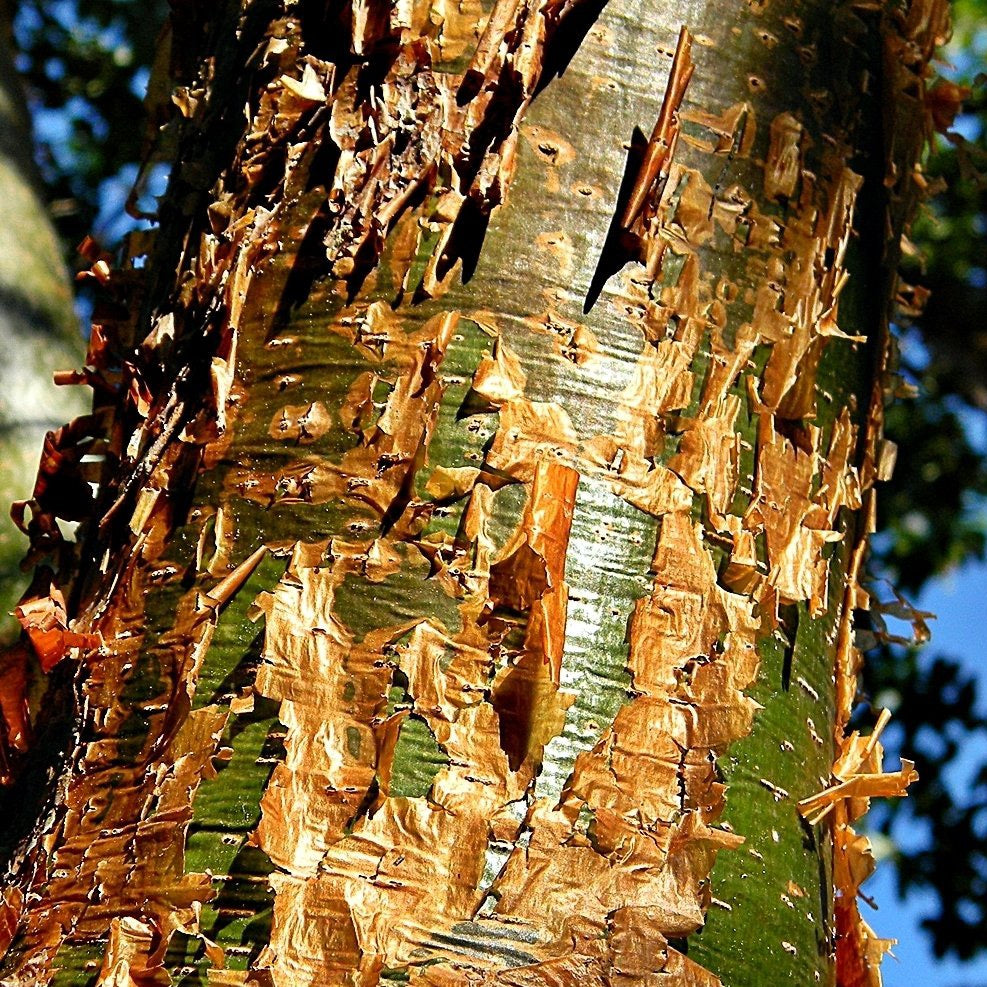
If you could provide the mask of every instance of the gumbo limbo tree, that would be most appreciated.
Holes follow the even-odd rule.
[[[930,125],[925,90],[929,59],[947,31],[945,3],[719,2],[656,5],[634,0],[264,1],[206,4],[175,0],[171,20],[172,100],[180,116],[177,160],[156,236],[134,235],[118,271],[94,253],[91,274],[103,287],[84,368],[59,378],[93,387],[93,411],[49,436],[33,498],[13,511],[30,538],[35,580],[16,611],[24,632],[3,673],[4,984],[543,985],[877,984],[884,949],[858,914],[857,889],[871,867],[867,842],[850,828],[872,795],[902,794],[913,771],[882,772],[879,741],[846,733],[859,662],[853,616],[871,603],[859,584],[878,480],[888,475],[894,451],[881,437],[882,410],[893,385],[889,331],[900,237],[923,187],[916,161]]]

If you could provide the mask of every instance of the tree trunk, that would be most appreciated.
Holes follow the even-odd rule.
[[[876,481],[888,464],[880,439],[897,238],[916,195],[925,66],[944,27],[942,5],[734,2],[651,5],[635,0],[521,0],[334,4],[175,4],[174,45],[185,134],[152,255],[111,275],[84,373],[96,390],[95,411],[62,439],[56,466],[31,506],[35,558],[56,558],[18,612],[50,687],[8,760],[7,978],[10,983],[365,984],[875,984],[882,949],[855,911],[867,855],[849,826],[873,792],[901,792],[910,772],[881,775],[878,750],[844,734],[856,680],[851,611],[867,604],[858,582]],[[60,544],[55,517],[89,513],[79,549]],[[104,460],[100,492],[89,499],[80,472],[93,457]],[[21,707],[6,697],[8,737]]]

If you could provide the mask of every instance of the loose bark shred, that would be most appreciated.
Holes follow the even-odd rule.
[[[661,196],[667,176],[665,166],[673,157],[679,130],[678,113],[694,69],[690,56],[692,40],[687,29],[684,25],[680,32],[661,108],[646,150],[644,160],[621,219],[621,226],[629,230],[644,206],[646,199],[653,188],[656,198]]]

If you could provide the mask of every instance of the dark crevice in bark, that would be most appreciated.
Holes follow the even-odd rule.
[[[543,59],[543,65],[541,77],[535,89],[535,98],[555,79],[562,76],[582,45],[588,33],[596,22],[607,5],[608,0],[583,0],[565,15],[552,34],[551,44],[547,46]]]
[[[436,276],[440,281],[446,276],[458,260],[462,260],[462,270],[461,275],[463,283],[467,283],[473,276],[480,258],[482,247],[490,219],[489,207],[468,197],[459,212],[451,231],[447,247],[436,267]]]
[[[799,614],[798,607],[794,605],[788,605],[780,608],[780,630],[786,639],[782,658],[781,687],[783,691],[788,692],[790,687],[795,649],[795,644],[799,622]]]
[[[583,314],[590,313],[608,281],[627,263],[634,259],[638,252],[633,236],[621,225],[621,218],[627,206],[642,165],[648,144],[647,138],[639,128],[635,127],[632,133],[617,198],[614,205],[611,222],[583,305]]]
[[[294,260],[285,279],[283,289],[279,292],[266,336],[268,342],[278,336],[289,322],[293,311],[307,300],[316,281],[325,275],[328,266],[323,241],[333,221],[325,200],[309,223],[308,228],[298,247]],[[338,158],[338,150],[328,138],[323,142],[336,150],[335,158]]]

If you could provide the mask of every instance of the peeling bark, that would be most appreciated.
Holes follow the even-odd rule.
[[[83,373],[96,392],[94,413],[52,438],[45,482],[21,511],[36,561],[58,555],[58,571],[19,608],[27,639],[52,673],[51,703],[24,716],[4,701],[12,793],[39,782],[29,732],[69,723],[35,825],[12,823],[3,917],[7,983],[416,984],[706,984],[755,982],[770,965],[773,982],[876,984],[882,948],[855,909],[867,849],[849,827],[870,795],[903,793],[910,772],[883,774],[876,739],[844,738],[857,675],[851,611],[868,603],[858,582],[882,460],[880,426],[888,369],[887,324],[898,238],[918,191],[912,168],[927,126],[922,98],[927,63],[945,28],[942,5],[722,4],[655,11],[635,2],[396,3],[355,2],[350,5],[256,3],[176,10],[176,67],[185,138],[155,246],[132,244],[149,262],[93,271],[107,286]],[[101,461],[100,485],[76,557],[59,539],[65,489],[86,480]]]

